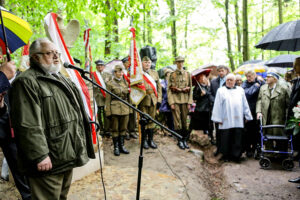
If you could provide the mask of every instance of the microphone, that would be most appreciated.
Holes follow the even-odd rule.
[[[77,67],[67,62],[66,62],[63,64],[65,68],[73,69],[78,71],[79,72],[84,74],[87,73],[89,74],[89,72],[84,70],[84,69]]]

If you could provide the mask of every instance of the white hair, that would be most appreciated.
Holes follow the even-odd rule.
[[[232,73],[230,73],[225,77],[228,78],[234,78],[232,79],[236,80],[236,76]]]
[[[40,52],[41,48],[41,45],[46,43],[50,43],[56,45],[47,38],[39,38],[37,39],[30,45],[29,52],[29,57],[31,57],[35,54],[39,52]]]

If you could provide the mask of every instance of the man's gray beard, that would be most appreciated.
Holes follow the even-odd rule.
[[[61,64],[60,63],[58,64],[53,64],[53,63],[48,65],[46,64],[40,64],[44,71],[50,73],[57,73],[59,72],[61,68]]]

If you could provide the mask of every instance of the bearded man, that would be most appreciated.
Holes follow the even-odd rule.
[[[20,170],[28,176],[31,189],[32,199],[67,199],[67,195],[71,184],[73,168],[82,166],[88,162],[89,158],[95,158],[94,152],[91,139],[91,131],[90,126],[79,91],[74,83],[59,73],[61,65],[60,58],[60,54],[56,46],[47,39],[37,39],[31,44],[29,52],[30,62],[30,68],[17,77],[13,83],[10,93],[11,119],[14,130],[18,151],[18,159]]]

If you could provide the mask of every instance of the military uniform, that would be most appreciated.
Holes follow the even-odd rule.
[[[161,104],[162,96],[162,90],[161,85],[159,80],[159,76],[157,72],[151,69],[149,69],[146,73],[152,78],[156,85],[156,92],[151,85],[151,82],[146,81],[144,76],[144,83],[146,90],[146,95],[140,103],[138,107],[141,111],[146,113],[150,115],[153,118],[155,118],[156,112],[156,107],[157,103]],[[146,125],[145,129],[143,145],[145,149],[149,148],[149,146],[153,148],[157,148],[157,147],[153,141],[154,128],[155,124],[151,121]],[[147,135],[148,137],[148,145],[147,142]]]
[[[109,126],[109,121],[106,116],[105,109],[104,111],[105,101],[105,96],[103,95],[104,91],[101,92],[101,89],[97,87],[94,87],[94,91],[93,89],[95,99],[98,107],[98,111],[97,116],[98,114],[98,120],[100,124],[100,130],[103,130],[104,134],[104,135],[111,130],[109,130],[110,124]],[[96,73],[99,74],[102,78],[105,84],[107,84],[111,79],[112,81],[112,76],[110,73],[104,72],[100,72]],[[94,72],[92,78],[93,80],[97,82],[95,75],[96,72]]]
[[[119,152],[127,154],[130,152],[126,150],[124,146],[124,139],[127,127],[129,117],[129,107],[117,99],[108,94],[107,94],[105,102],[105,106],[106,116],[111,118],[111,124],[110,122],[111,127],[114,146],[114,154],[119,156]],[[107,89],[119,97],[128,102],[129,98],[129,91],[127,82],[121,77],[120,79],[114,77],[112,80],[107,83]],[[117,65],[114,70],[117,70],[122,69],[121,67]]]
[[[186,121],[189,110],[188,109],[188,105],[193,103],[192,94],[192,82],[190,73],[184,70],[185,69],[178,70],[180,69],[176,69],[175,71],[170,74],[168,83],[169,83],[167,91],[168,97],[168,101],[169,105],[174,105],[176,109],[172,109],[172,113],[174,121],[174,128],[176,132],[177,132],[185,138],[184,141],[179,141],[178,145],[182,148],[182,142],[186,142],[186,138],[187,139],[189,134],[187,130],[187,121]]]

